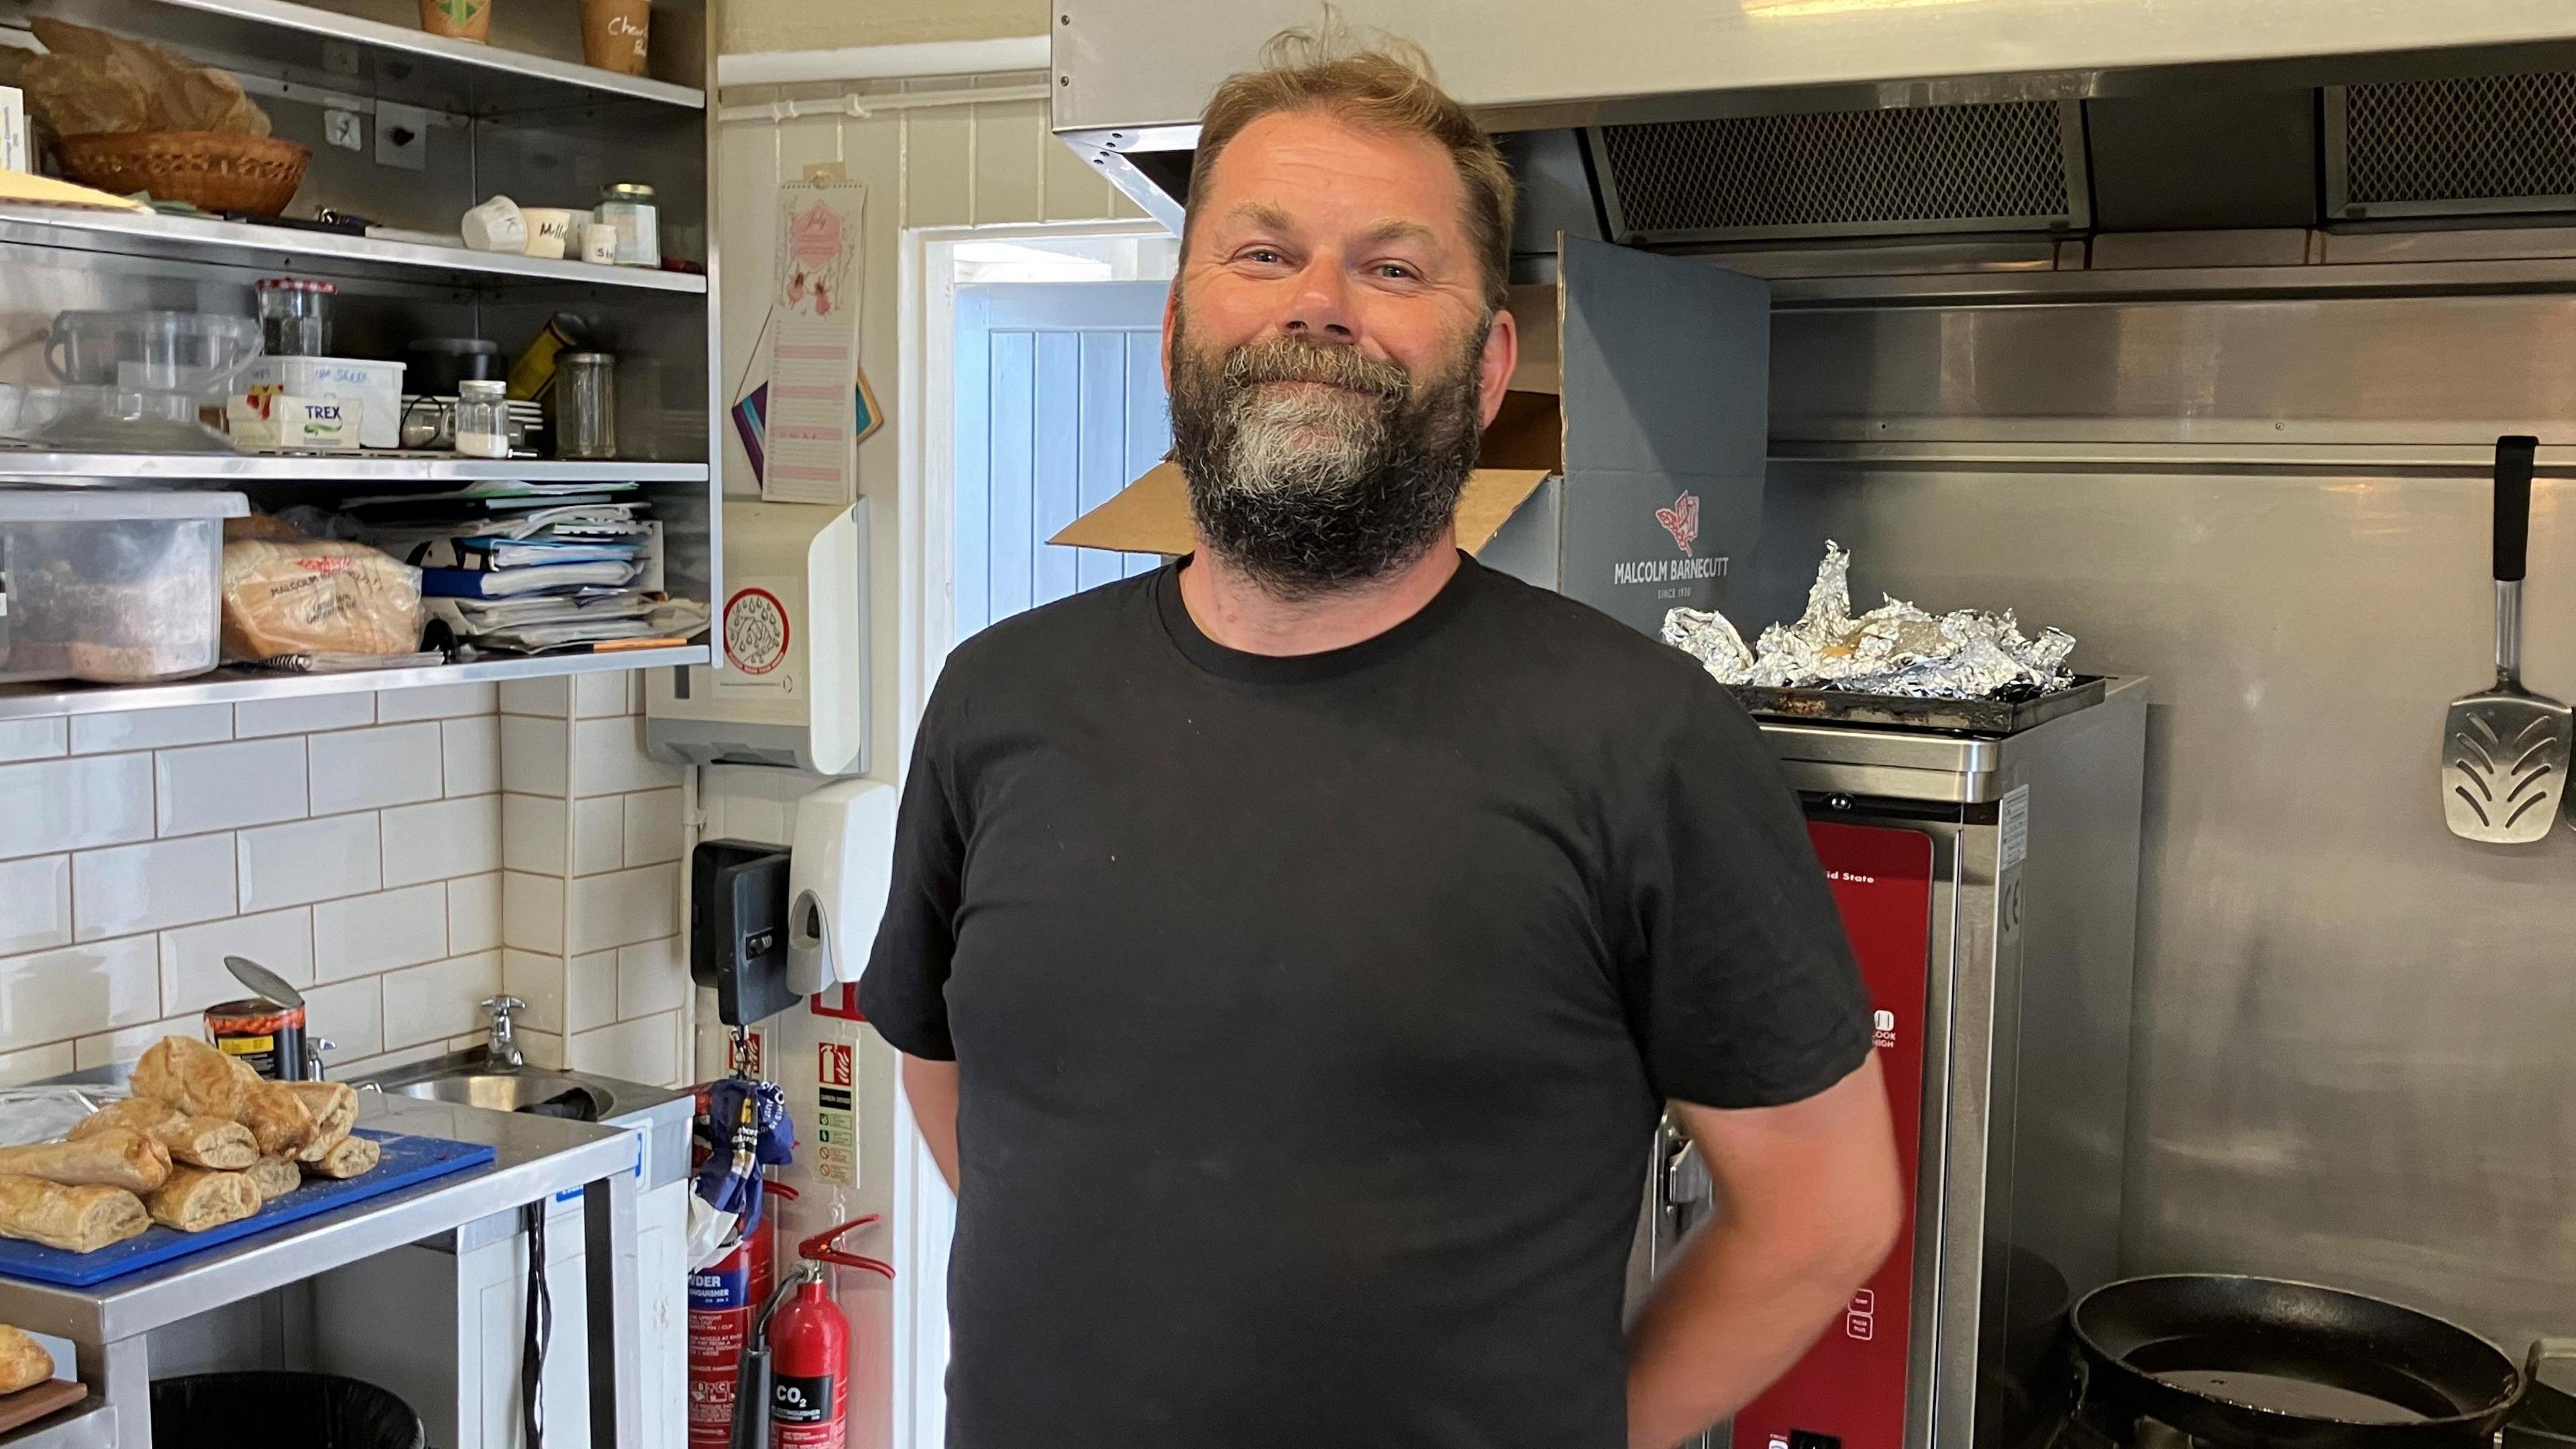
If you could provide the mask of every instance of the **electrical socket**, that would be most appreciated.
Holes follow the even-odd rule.
[[[353,110],[329,109],[324,112],[324,137],[327,144],[336,148],[357,152],[363,151],[365,145],[362,118]]]
[[[420,108],[379,101],[376,105],[375,161],[381,165],[417,171],[426,170],[426,141],[432,113]]]

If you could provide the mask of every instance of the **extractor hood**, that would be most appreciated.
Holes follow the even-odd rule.
[[[1522,175],[1530,237],[1564,232],[1641,245],[1691,249],[1965,235],[2046,239],[2106,231],[2221,230],[2380,223],[2483,224],[2524,213],[2565,223],[2576,195],[2576,9],[2561,0],[1604,0],[1560,9],[1478,0],[1345,0],[1338,12],[1357,30],[1383,29],[1423,45],[1446,86],[1500,134]],[[1201,106],[1223,75],[1253,64],[1270,34],[1319,18],[1312,0],[1058,0],[1053,73],[1056,132],[1151,213],[1177,228]]]

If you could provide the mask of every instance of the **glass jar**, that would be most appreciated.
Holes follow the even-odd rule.
[[[267,278],[255,283],[264,353],[269,356],[330,356],[331,339],[331,309],[337,286],[326,281],[291,278]]]
[[[506,458],[509,454],[506,383],[493,379],[469,379],[459,382],[459,400],[455,407],[454,441],[458,454],[486,458]]]
[[[661,262],[658,238],[658,214],[652,186],[636,183],[614,183],[603,187],[601,202],[593,211],[597,222],[611,227],[616,233],[616,261],[618,265],[658,268]]]
[[[556,385],[553,391],[557,456],[564,459],[607,459],[617,457],[615,355],[594,351],[564,352],[557,357]]]

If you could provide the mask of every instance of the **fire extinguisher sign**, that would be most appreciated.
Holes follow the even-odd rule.
[[[829,1041],[818,1044],[816,1135],[816,1174],[823,1180],[856,1185],[858,1178],[858,1142],[855,1123],[855,1047],[854,1043]]]

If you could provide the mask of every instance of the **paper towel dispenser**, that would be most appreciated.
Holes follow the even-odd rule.
[[[869,767],[868,501],[845,507],[729,501],[725,506],[725,603],[712,633],[725,665],[652,671],[647,677],[646,736],[649,747],[683,762],[785,765],[823,775],[861,774]]]

